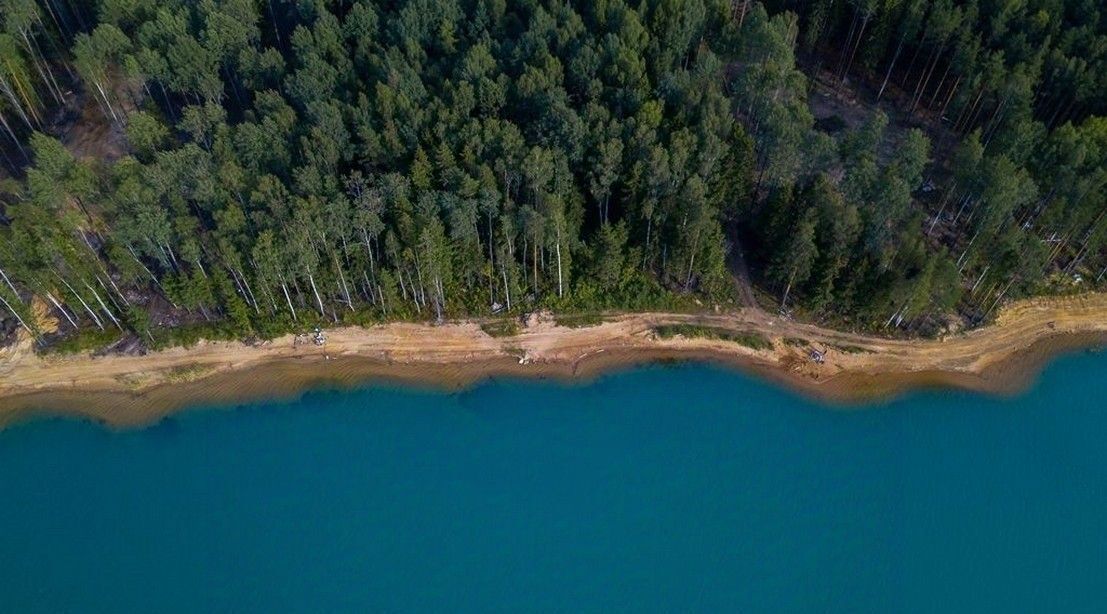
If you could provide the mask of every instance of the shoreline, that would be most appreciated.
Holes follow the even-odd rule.
[[[634,313],[614,316],[598,325],[579,328],[561,327],[545,317],[509,337],[490,337],[472,320],[439,325],[396,323],[364,328],[348,327],[329,330],[326,348],[295,342],[292,334],[253,346],[236,342],[202,342],[191,348],[175,348],[138,356],[89,356],[40,357],[31,352],[29,339],[0,350],[0,427],[38,415],[68,415],[91,419],[114,427],[143,426],[183,408],[291,398],[319,387],[349,389],[379,382],[455,391],[497,377],[550,379],[563,382],[586,382],[607,373],[660,362],[702,362],[738,370],[815,399],[837,405],[878,401],[916,389],[955,388],[1001,395],[1017,394],[1032,385],[1044,365],[1057,355],[1085,348],[1107,347],[1107,293],[1016,302],[1001,311],[994,324],[939,340],[899,340],[819,328],[752,310],[723,314]],[[735,342],[703,338],[657,338],[654,326],[690,324],[759,335],[773,342],[771,348],[755,350]],[[807,355],[812,347],[827,349],[825,364],[817,364]]]

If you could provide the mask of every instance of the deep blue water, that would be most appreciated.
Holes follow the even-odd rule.
[[[297,401],[182,413],[146,429],[117,432],[72,419],[40,419],[0,432],[0,612],[546,611],[855,612],[1103,612],[1107,603],[1107,354],[1085,354],[1056,361],[1033,390],[1017,399],[993,399],[967,393],[931,392],[859,411],[834,410],[733,372],[695,365],[651,367],[572,387],[539,382],[494,381],[456,395],[387,387],[310,393]]]

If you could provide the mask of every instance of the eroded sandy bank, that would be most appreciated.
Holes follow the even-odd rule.
[[[288,336],[258,345],[217,341],[138,356],[88,356],[41,357],[30,351],[29,341],[0,350],[0,425],[34,412],[72,413],[116,425],[145,424],[183,406],[287,396],[317,385],[353,386],[377,379],[449,388],[461,387],[490,376],[546,377],[564,379],[588,378],[615,369],[662,360],[701,360],[733,366],[830,401],[852,401],[885,396],[916,387],[949,386],[999,393],[1017,392],[1029,385],[1044,362],[1057,353],[1077,348],[1107,345],[1107,293],[1020,302],[1007,307],[991,326],[939,340],[896,340],[825,329],[750,310],[722,315],[644,313],[616,316],[597,326],[568,329],[546,318],[510,337],[490,337],[475,322],[457,322],[438,326],[399,323],[367,328],[330,329],[325,349]],[[657,338],[655,326],[691,323],[739,332],[755,333],[772,341],[772,348],[757,351],[734,342],[695,338]],[[825,364],[815,364],[808,355],[811,348],[827,350]]]

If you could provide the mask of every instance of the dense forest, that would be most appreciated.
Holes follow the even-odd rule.
[[[1107,10],[1096,0],[815,0],[808,2],[729,0],[0,0],[0,316],[7,335],[21,326],[36,337],[90,345],[130,334],[154,346],[201,336],[264,337],[322,323],[518,314],[546,307],[556,311],[735,306],[755,301],[801,318],[903,334],[934,334],[960,322],[979,323],[1008,298],[1100,285],[1107,269]],[[43,311],[59,323],[56,331],[42,330]]]

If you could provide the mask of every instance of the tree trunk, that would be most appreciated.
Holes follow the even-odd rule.
[[[108,112],[109,118],[118,125],[122,125],[122,122],[120,118],[116,113],[106,92],[99,79],[93,79],[93,84],[96,88]]]
[[[86,310],[86,311],[100,330],[103,331],[104,329],[101,319],[97,316],[95,312],[74,288],[59,274],[55,270],[55,273],[59,279],[70,291],[78,300]]]
[[[503,261],[501,259],[501,270],[503,278],[507,310],[510,312],[511,310],[511,304],[510,289],[506,272],[506,267]]]
[[[335,256],[332,251],[332,259],[334,260],[335,266],[339,276],[341,287],[347,303],[349,310],[353,311],[352,301],[344,275],[340,264],[336,255]]]
[[[1006,294],[1015,281],[1015,279],[1012,279],[1003,290],[999,293],[989,309],[983,314],[982,319],[986,319],[991,312],[999,303]]]
[[[990,142],[998,130],[1000,124],[1006,113],[1005,109],[1010,96],[1004,98],[998,106],[985,126],[985,137],[983,146],[986,150]]]
[[[443,320],[442,308],[444,303],[444,292],[442,288],[440,279],[436,276],[434,280],[434,288],[435,292],[434,301],[436,313],[436,322],[442,322]]]
[[[47,74],[48,66],[45,71],[40,63],[40,55],[32,45],[26,31],[21,28],[19,32],[31,57],[31,63],[35,68],[47,89],[55,100],[60,105],[64,105],[64,100],[57,88],[56,83],[54,83],[52,76]]]
[[[63,38],[63,40],[67,38],[72,38],[69,28],[59,19],[55,11],[55,9],[50,0],[45,0],[43,3],[52,20]]]
[[[879,102],[884,92],[897,61],[902,51],[906,37],[906,31],[900,38],[899,42],[890,64],[889,65],[875,101]]]
[[[18,150],[25,161],[29,163],[31,161],[24,148],[14,132],[6,120],[2,112],[0,112],[0,123],[3,127]]]
[[[178,122],[178,118],[167,91],[164,85],[158,80],[158,86],[162,94],[165,105],[173,122],[174,123]]]
[[[32,329],[27,325],[19,314],[5,298],[0,294],[0,300],[8,309],[13,315],[22,327],[33,337],[37,337]]]
[[[926,39],[926,31],[924,30],[921,34],[910,62],[904,74],[904,78],[902,82],[903,87],[906,88],[912,71],[917,62],[918,57],[920,56]]]
[[[286,298],[287,303],[293,318],[294,322],[298,320],[293,304],[291,300],[287,285],[282,278],[281,287]]]
[[[113,296],[111,292],[100,277],[99,275],[93,275],[98,284],[105,290],[105,294],[108,298],[108,302],[117,310],[124,311],[124,308],[120,306],[120,304],[115,301]]]
[[[961,131],[966,134],[972,131],[973,127],[975,126],[980,113],[984,107],[982,103],[984,90],[982,90],[972,108],[966,124]]]
[[[694,268],[694,262],[698,247],[698,240],[700,237],[700,233],[696,232],[695,236],[694,236],[688,270],[684,287],[685,292],[689,289]]]
[[[527,262],[526,262],[528,251],[528,241],[525,232],[523,238],[524,242],[521,254],[522,258],[522,273],[524,284],[524,288],[529,284]]]
[[[560,245],[560,224],[556,224],[557,239],[555,245],[557,262],[558,276],[558,296],[563,297],[562,269],[562,265]]]
[[[99,258],[94,253],[94,258],[96,259],[97,263],[105,278],[107,278],[109,284],[125,305],[129,307],[130,303],[116,284]],[[100,280],[99,275],[96,279]],[[106,286],[104,290],[108,291]],[[102,280],[100,285],[103,285]]]
[[[45,294],[48,299],[73,327],[76,331],[78,329],[78,325],[65,309],[50,292],[46,291]]]
[[[257,314],[260,314],[260,310],[255,296],[248,282],[248,280],[243,271],[239,270],[238,274],[245,288],[250,300],[254,307]]]
[[[495,303],[494,295],[495,271],[494,249],[493,248],[494,240],[491,211],[488,212],[488,241],[489,263],[489,280],[490,306]]]
[[[18,297],[19,296],[18,292],[2,268],[0,268],[0,278],[2,278],[6,284],[11,290],[14,296]]]
[[[178,305],[169,298],[164,288],[156,276],[141,260],[131,245],[127,244],[126,246],[132,257],[145,271],[149,276],[155,285],[162,291],[162,295],[167,299],[174,308],[178,308]]]
[[[740,30],[742,26],[750,4],[750,0],[732,0],[732,17],[737,19],[738,23],[738,29]]]
[[[1076,100],[1075,96],[1071,96],[1068,103],[1064,108],[1064,109],[1059,116],[1055,115],[1051,120],[1050,125],[1051,129],[1054,124],[1063,120],[1069,115],[1073,108],[1075,104]]]
[[[271,314],[276,315],[278,308],[274,297],[269,287],[265,286],[262,286],[262,290],[264,293],[265,298],[269,299],[271,307]]]
[[[407,292],[405,284],[403,279],[402,268],[397,268],[397,274],[398,280],[401,287],[402,297],[404,301],[408,300]]]
[[[272,0],[267,0],[269,12],[273,26],[274,35],[279,48],[283,51],[285,50],[281,37],[275,13],[273,9]]]
[[[164,247],[172,263],[174,270],[179,272],[180,268],[179,264],[172,249],[167,243],[163,243]]]
[[[836,70],[836,75],[840,83],[844,80],[846,59],[849,54],[859,18],[860,14],[859,10],[855,8],[850,27],[845,44],[840,55],[838,67]]]
[[[250,301],[250,297],[247,294],[238,274],[234,268],[225,264],[226,268],[230,275],[235,286],[236,291],[249,305]]]
[[[949,198],[955,189],[952,185],[947,191],[941,203],[939,211],[933,220],[927,231],[928,237],[932,232],[934,227],[939,220],[946,207]]]
[[[909,112],[913,113],[924,95],[927,86],[943,50],[945,45],[944,39],[935,49],[928,63],[928,67],[925,68],[916,87],[915,93],[913,96]]]
[[[950,90],[943,104],[939,113],[939,120],[944,117],[949,106],[957,90],[963,79],[963,75],[959,75]]]
[[[847,62],[843,71],[841,79],[844,80],[854,60],[856,52],[859,47],[865,30],[871,18],[871,15],[866,15],[862,20],[860,31],[858,32],[857,37],[852,50],[851,51]]]
[[[975,293],[978,287],[990,269],[990,265],[985,267],[978,279],[974,284],[970,290],[969,297],[973,296]]]
[[[319,294],[315,283],[312,274],[308,273],[309,281],[318,304],[319,310],[321,315],[325,317],[325,310],[321,298]]]
[[[966,258],[973,244],[980,233],[979,234],[979,230],[972,238],[959,258],[956,263],[959,267],[959,274],[964,268],[965,264],[967,264]]]
[[[962,197],[961,201],[961,205],[952,223],[956,224],[965,210],[973,200],[971,196],[966,194]]]
[[[90,290],[103,310],[120,331],[124,331],[120,323],[93,287],[86,282],[83,282],[86,288]]]
[[[15,83],[15,89],[2,74],[0,74],[0,88],[8,98],[16,112],[24,122],[28,129],[34,130],[36,125],[41,125],[41,121],[36,112],[34,106],[19,82],[13,75],[13,80]],[[20,92],[17,98],[16,89]],[[32,115],[28,118],[27,111]],[[22,103],[19,102],[22,97]]]
[[[415,259],[415,265],[419,287],[419,298],[422,308],[426,308],[426,297],[425,288],[421,272],[421,267],[419,263],[418,256]]]
[[[952,67],[952,60],[947,62],[947,66],[934,91],[929,106],[932,108],[935,104],[939,94]]]

